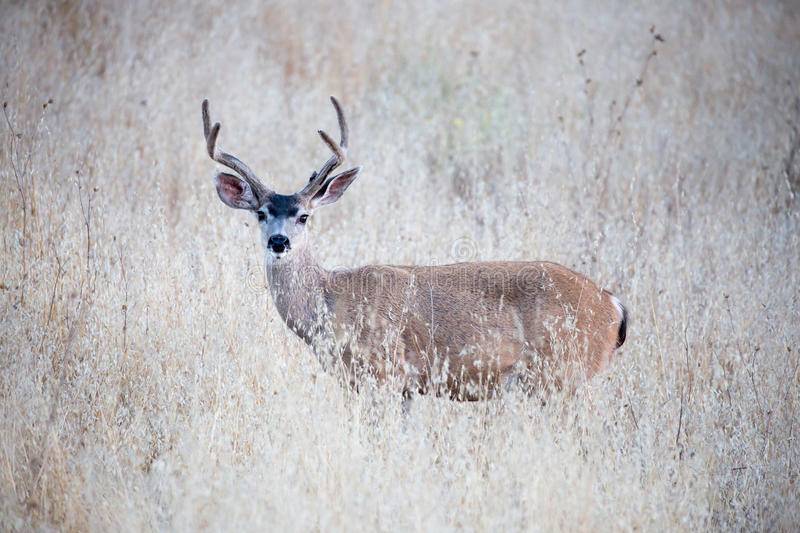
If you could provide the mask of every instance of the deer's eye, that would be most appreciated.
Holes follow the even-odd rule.
[[[306,224],[307,221],[309,216],[308,214],[304,214],[300,216],[299,216],[297,220],[297,223],[300,224]]]
[[[258,211],[257,212],[257,216],[259,221],[263,221],[266,219],[266,215],[264,212]]]

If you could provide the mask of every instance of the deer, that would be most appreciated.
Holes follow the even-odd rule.
[[[341,136],[338,143],[322,129],[317,132],[332,154],[297,193],[280,194],[266,186],[244,162],[216,147],[221,124],[211,125],[208,99],[202,102],[203,125],[208,157],[236,173],[218,172],[213,179],[220,200],[231,208],[249,211],[256,217],[264,250],[266,277],[274,307],[288,328],[313,349],[325,368],[337,371],[347,384],[356,388],[367,377],[402,392],[404,399],[414,394],[431,394],[465,402],[495,397],[510,387],[519,387],[529,394],[575,387],[607,367],[612,357],[626,339],[628,312],[618,298],[585,276],[557,263],[516,261],[467,262],[428,266],[367,265],[355,268],[328,270],[317,261],[307,223],[319,209],[337,202],[362,172],[359,166],[331,175],[347,159],[348,125],[338,100],[331,96]]]

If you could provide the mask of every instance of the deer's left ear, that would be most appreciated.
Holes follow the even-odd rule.
[[[340,198],[344,192],[356,178],[361,170],[360,166],[341,173],[327,180],[317,193],[315,194],[310,203],[312,208],[320,207],[326,205],[336,202]]]

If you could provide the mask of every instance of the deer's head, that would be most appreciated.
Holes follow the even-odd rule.
[[[203,122],[208,154],[215,161],[234,171],[236,175],[222,172],[215,176],[216,189],[221,200],[230,207],[252,211],[258,220],[268,261],[277,261],[307,244],[306,223],[316,209],[337,201],[356,178],[362,167],[356,167],[332,176],[331,172],[342,164],[345,158],[348,139],[348,131],[345,117],[337,100],[331,97],[338,119],[341,136],[339,144],[321,129],[318,133],[334,154],[318,170],[314,171],[305,186],[296,193],[288,195],[279,194],[264,185],[250,168],[237,158],[216,148],[216,142],[220,127],[220,122],[211,126],[208,101],[204,100],[202,107]]]

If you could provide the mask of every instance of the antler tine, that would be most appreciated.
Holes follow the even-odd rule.
[[[337,114],[337,118],[340,130],[341,137],[340,144],[341,148],[347,148],[348,138],[348,127],[342,110],[340,105],[338,101],[335,97],[331,96],[330,99],[335,109]]]
[[[314,194],[322,185],[332,170],[336,168],[342,164],[346,157],[346,151],[348,140],[348,126],[343,112],[339,103],[332,95],[330,99],[336,111],[340,132],[340,143],[337,144],[327,133],[322,130],[318,130],[318,133],[327,146],[330,148],[333,154],[324,164],[319,171],[314,172],[305,188],[301,192],[301,194]]]
[[[253,171],[244,163],[236,157],[230,154],[216,150],[216,143],[219,132],[221,128],[221,124],[217,121],[212,127],[210,124],[209,101],[205,99],[202,104],[202,112],[204,135],[206,139],[208,156],[213,160],[237,172],[251,187],[256,195],[262,199],[272,191],[262,184]]]

